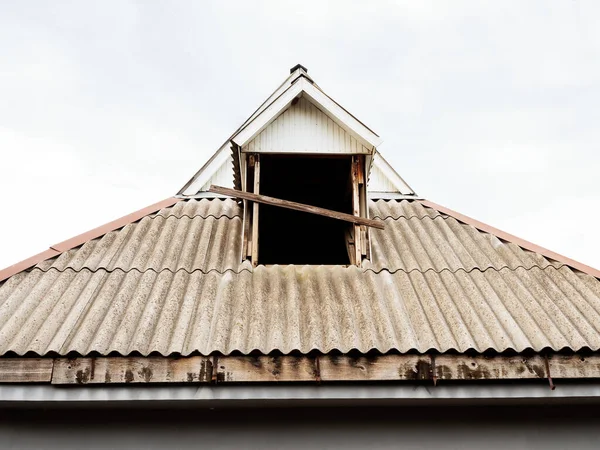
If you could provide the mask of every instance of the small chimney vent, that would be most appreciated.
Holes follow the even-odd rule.
[[[298,64],[296,65],[290,69],[290,74],[297,70],[297,69],[301,69],[305,71],[304,72],[308,73],[308,69],[302,65],[300,64]]]

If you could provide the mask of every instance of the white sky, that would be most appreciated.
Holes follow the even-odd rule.
[[[500,1],[310,2],[129,2],[121,0],[96,2],[0,2],[0,198],[3,212],[0,224],[0,269],[41,251],[51,245],[175,194],[240,123],[283,81],[291,66],[301,62],[324,90],[384,138],[380,150],[419,195],[600,269],[600,180],[600,1]]]

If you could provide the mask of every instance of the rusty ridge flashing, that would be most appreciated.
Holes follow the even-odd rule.
[[[48,249],[40,253],[8,267],[0,271],[0,282],[43,261],[59,255],[66,251],[83,244],[88,241],[101,236],[111,231],[121,228],[161,209],[172,206],[183,199],[172,197],[168,198],[98,227],[69,239],[53,245]]]
[[[469,356],[462,354],[436,354],[434,359],[432,354],[344,355],[328,355],[235,356],[147,357],[19,358],[0,358],[0,383],[49,383],[57,385],[84,385],[170,383],[186,384],[277,383],[283,382],[319,384],[331,382],[419,382],[436,386],[444,382],[475,382],[508,380],[540,382],[554,386],[548,374],[552,373],[552,379],[600,379],[600,354],[583,355],[543,354],[486,357],[482,355]]]
[[[591,267],[562,255],[508,233],[482,222],[435,203],[428,200],[417,200],[423,205],[439,211],[453,217],[457,220],[466,224],[470,225],[479,230],[496,236],[501,239],[511,242],[525,249],[532,251],[576,269],[580,271],[600,279],[600,270]]]

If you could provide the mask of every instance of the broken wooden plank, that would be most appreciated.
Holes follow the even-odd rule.
[[[217,383],[226,382],[286,382],[317,381],[317,371],[315,358],[304,356],[229,356],[227,357],[219,357],[217,364]]]
[[[0,383],[23,383],[50,382],[52,375],[53,363],[53,359],[39,358],[8,358],[4,359],[0,358]]]
[[[212,361],[210,357],[195,356],[184,358],[140,357],[116,357],[76,358],[72,359],[62,358],[56,359],[52,379],[52,384],[100,384],[123,383],[207,383],[211,381],[212,375]]]
[[[256,202],[295,210],[319,215],[348,222],[380,229],[384,229],[385,226],[383,221],[358,217],[348,214],[314,206],[299,203],[267,196],[250,193],[218,186],[212,185],[209,190],[211,192]]]

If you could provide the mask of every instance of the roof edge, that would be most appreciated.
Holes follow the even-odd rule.
[[[80,245],[90,240],[98,237],[134,222],[149,214],[153,213],[163,208],[171,206],[183,199],[170,196],[169,198],[153,204],[110,222],[69,239],[53,245],[48,249],[31,257],[19,262],[4,269],[0,270],[0,282],[4,281],[10,277],[18,273],[36,265],[43,261],[56,256],[64,252]]]
[[[526,249],[540,254],[569,266],[580,271],[600,279],[600,270],[594,268],[552,251],[489,225],[428,200],[418,200],[424,205],[444,213],[464,223],[471,225],[481,231],[493,234],[500,238],[520,246]]]

